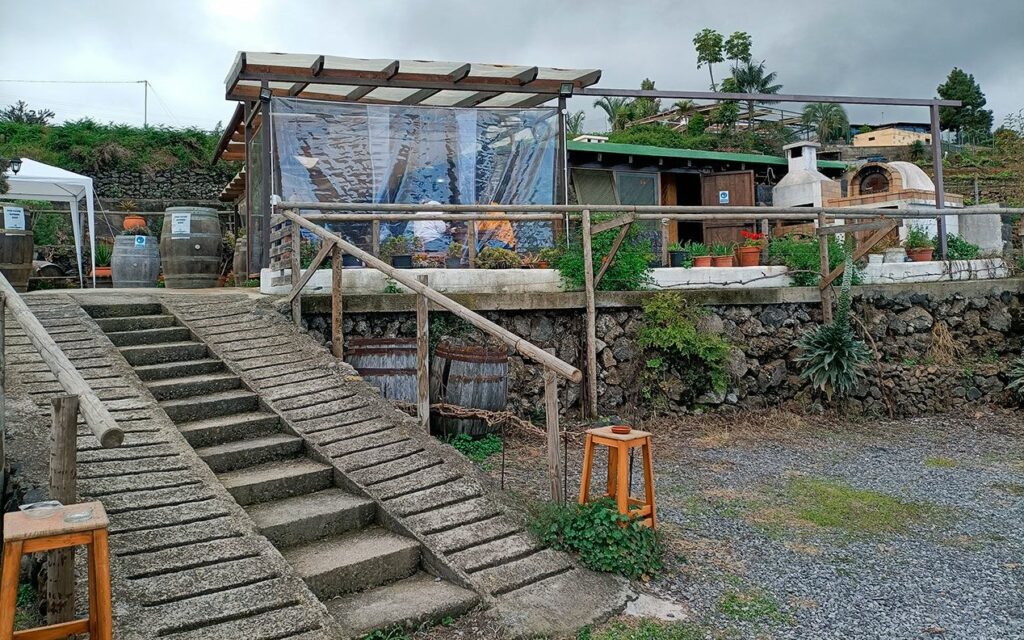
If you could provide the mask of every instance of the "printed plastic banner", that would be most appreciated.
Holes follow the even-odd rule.
[[[558,128],[556,108],[494,109],[380,105],[274,98],[271,106],[277,191],[285,202],[313,201],[324,202],[438,204],[552,204],[554,197]],[[552,245],[551,222],[500,223],[478,223],[478,248],[493,246],[528,251]],[[396,235],[415,236],[427,252],[443,252],[452,240],[465,244],[465,223],[403,222],[381,223],[381,243]],[[363,249],[371,247],[371,223],[341,223],[327,226]]]

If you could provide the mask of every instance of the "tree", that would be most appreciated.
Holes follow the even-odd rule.
[[[565,124],[568,136],[575,137],[583,133],[582,129],[585,121],[585,113],[582,109],[566,116],[565,120]]]
[[[594,106],[599,108],[604,111],[608,120],[610,131],[618,131],[624,129],[626,123],[629,119],[629,102],[626,98],[606,96],[594,101]]]
[[[696,109],[697,105],[693,100],[687,99],[682,99],[677,101],[673,104],[673,108],[679,111],[682,116]]]
[[[28,109],[28,105],[24,101],[18,100],[14,105],[10,105],[4,109],[0,110],[0,122],[8,122],[28,124],[38,124],[43,125],[47,124],[56,114],[52,111],[47,109],[33,110]]]
[[[802,119],[804,125],[814,128],[818,141],[825,145],[839,140],[845,140],[849,130],[849,122],[847,114],[842,105],[831,103],[811,103],[806,105],[803,110]]]
[[[751,58],[752,38],[747,32],[737,31],[730,35],[724,44],[725,57],[737,64],[740,62],[749,62]]]
[[[748,93],[775,94],[782,90],[782,85],[776,82],[777,76],[776,72],[766,72],[765,62],[755,63],[749,60],[739,62],[732,68],[732,77],[723,82],[723,89],[729,92]],[[752,127],[755,101],[747,100],[747,114],[748,128]],[[772,101],[760,101],[761,104],[768,104]]]
[[[661,103],[660,99],[643,98],[637,98],[628,105],[629,115],[629,120],[638,120],[659,114],[661,107]],[[645,78],[641,83],[641,90],[655,90],[655,81]]]
[[[706,129],[706,119],[702,114],[698,113],[690,118],[687,123],[687,134],[691,136],[699,136],[704,134]]]
[[[940,107],[940,125],[943,130],[979,134],[990,134],[993,122],[993,111],[982,108],[986,105],[986,98],[974,76],[954,67],[943,84],[937,87],[938,96],[943,99],[960,100],[963,104],[961,108]]]
[[[693,42],[697,56],[697,68],[707,65],[711,82],[711,91],[717,91],[717,87],[714,79],[713,70],[713,64],[725,61],[723,55],[724,40],[722,35],[713,29],[705,28],[693,37]]]

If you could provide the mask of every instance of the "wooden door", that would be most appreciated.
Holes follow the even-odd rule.
[[[732,171],[704,175],[702,179],[702,204],[706,206],[755,206],[754,171]],[[704,221],[704,243],[709,245],[717,243],[734,244],[742,241],[741,230],[751,227],[750,223],[726,219],[721,221]]]

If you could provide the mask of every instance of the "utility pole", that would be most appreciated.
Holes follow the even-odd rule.
[[[148,125],[148,81],[146,80],[138,81],[144,85],[144,122],[143,126],[145,129]]]

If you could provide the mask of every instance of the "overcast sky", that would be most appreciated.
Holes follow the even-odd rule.
[[[645,76],[655,80],[659,89],[706,90],[709,84],[706,69],[696,70],[692,36],[706,26],[727,34],[740,29],[753,35],[755,57],[777,72],[786,92],[796,93],[930,98],[953,66],[960,66],[978,79],[999,124],[1005,114],[1024,108],[1024,0],[863,0],[854,3],[813,0],[693,2],[650,0],[614,1],[503,0],[161,0],[0,0],[0,106],[22,98],[32,106],[52,109],[60,120],[89,116],[97,120],[142,124],[143,96],[142,80],[150,81],[149,122],[208,128],[229,117],[233,107],[224,100],[224,78],[237,50],[247,50],[502,63],[603,69],[601,87],[636,88]],[[849,109],[853,121],[926,120],[926,110]],[[590,99],[573,99],[570,109],[588,109],[588,129],[606,128]],[[108,84],[22,83],[8,80],[59,81],[102,81]],[[715,78],[726,75],[722,65]]]

